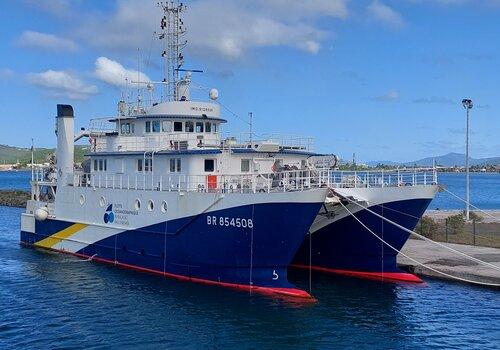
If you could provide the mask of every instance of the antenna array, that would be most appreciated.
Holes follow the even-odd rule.
[[[171,1],[162,2],[158,2],[157,6],[162,8],[164,13],[160,23],[160,32],[158,36],[160,40],[164,43],[162,55],[164,62],[164,75],[163,80],[164,84],[164,94],[169,101],[173,101],[179,99],[176,95],[176,87],[179,80],[179,70],[183,65],[184,59],[182,52],[188,41],[184,39],[186,32],[185,27],[180,15],[186,8],[184,4]]]

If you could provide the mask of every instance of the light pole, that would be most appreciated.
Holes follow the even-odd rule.
[[[466,207],[465,212],[466,216],[466,220],[469,221],[470,217],[469,209],[470,197],[470,185],[469,162],[469,113],[473,106],[473,103],[471,99],[463,99],[462,102],[463,107],[466,109],[467,118],[466,125],[466,157],[465,161],[466,173]]]

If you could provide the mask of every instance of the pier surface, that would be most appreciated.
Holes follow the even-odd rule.
[[[456,277],[484,283],[489,283],[500,284],[500,270],[480,264],[470,259],[426,241],[417,239],[409,239],[406,243],[402,250],[403,253],[427,266]],[[473,257],[500,267],[500,249],[496,248],[473,246],[469,245],[446,243],[441,243]],[[399,266],[419,276],[429,276],[452,280],[452,278],[444,276],[419,265],[403,256],[400,253],[397,258]]]

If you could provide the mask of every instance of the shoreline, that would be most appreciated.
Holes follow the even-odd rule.
[[[25,208],[28,200],[31,199],[31,192],[23,190],[0,190],[0,206],[12,207]]]

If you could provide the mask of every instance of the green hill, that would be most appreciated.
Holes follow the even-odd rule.
[[[29,164],[31,161],[31,152],[30,148],[24,148],[16,147],[5,145],[0,145],[0,164],[5,164],[3,163],[12,164],[18,162],[22,164]],[[45,163],[49,155],[55,152],[55,149],[51,148],[35,148],[34,153],[34,163]],[[89,146],[77,145],[75,147],[75,163],[81,163],[84,159],[84,155],[88,150]]]

